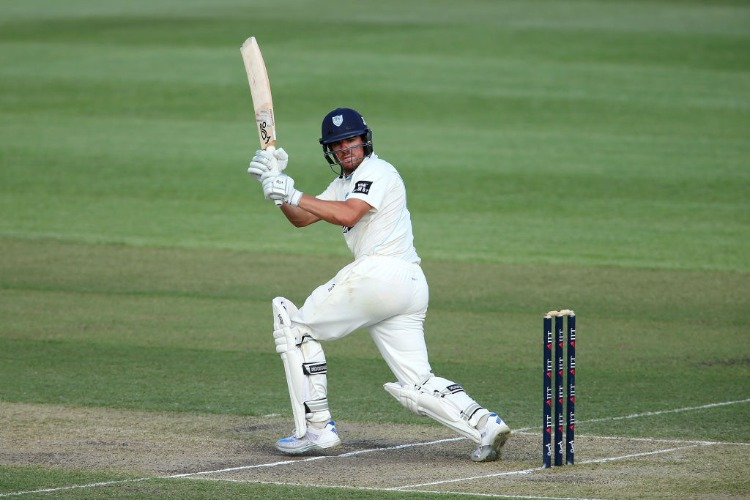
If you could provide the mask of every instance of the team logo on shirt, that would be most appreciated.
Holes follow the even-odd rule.
[[[353,194],[354,193],[368,194],[372,184],[372,181],[358,181],[355,185],[353,190]]]

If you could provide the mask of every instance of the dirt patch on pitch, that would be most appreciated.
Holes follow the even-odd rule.
[[[0,438],[5,445],[0,452],[0,463],[17,465],[26,464],[51,465],[77,468],[118,469],[148,474],[165,475],[236,466],[246,463],[249,451],[245,438],[247,434],[255,432],[259,435],[270,432],[269,425],[247,418],[218,415],[192,414],[171,414],[43,405],[0,403]]]
[[[325,453],[291,458],[280,454],[272,447],[276,439],[290,432],[291,420],[279,417],[260,418],[218,415],[157,413],[41,405],[0,403],[0,465],[34,465],[130,472],[153,478],[186,474],[194,478],[332,486],[511,495],[567,496],[607,498],[673,496],[681,491],[687,496],[717,495],[742,497],[750,488],[744,472],[750,464],[748,444],[732,444],[577,436],[577,466],[540,470],[539,435],[533,432],[517,432],[505,447],[502,461],[478,464],[468,459],[474,445],[439,425],[381,425],[338,422],[344,444]]]

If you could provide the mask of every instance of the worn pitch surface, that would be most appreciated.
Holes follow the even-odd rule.
[[[132,473],[148,479],[196,479],[362,489],[426,491],[518,496],[566,496],[583,490],[602,498],[658,494],[708,476],[717,481],[737,481],[750,464],[747,443],[627,438],[577,435],[577,465],[540,470],[540,436],[535,430],[518,430],[506,446],[501,461],[477,464],[468,459],[474,445],[439,426],[339,423],[344,445],[325,452],[296,457],[281,456],[273,447],[274,440],[290,431],[290,420],[276,415],[269,418],[140,412],[40,405],[0,403],[0,438],[6,445],[0,453],[0,463],[7,465],[40,465],[79,469],[103,469]],[[108,483],[75,485],[83,488],[112,487]]]

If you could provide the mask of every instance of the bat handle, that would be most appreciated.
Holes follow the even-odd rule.
[[[275,150],[276,139],[272,139],[262,148],[264,149],[268,149]],[[277,207],[281,207],[283,203],[281,200],[274,200]]]

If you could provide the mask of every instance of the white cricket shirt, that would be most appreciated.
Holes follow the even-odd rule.
[[[358,198],[368,203],[372,208],[352,227],[343,227],[343,233],[347,244],[356,259],[366,256],[387,256],[394,257],[410,262],[419,263],[420,259],[413,244],[413,235],[410,214],[407,208],[405,186],[401,177],[393,165],[379,158],[373,153],[361,163],[349,177],[334,179],[324,192],[316,197],[323,200],[344,201],[350,198]]]

